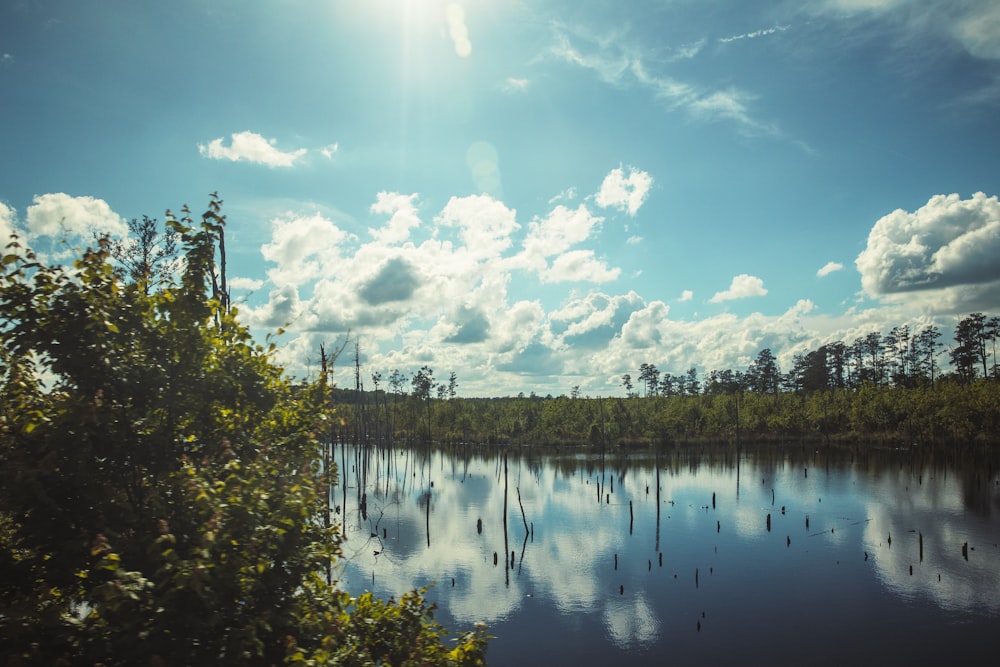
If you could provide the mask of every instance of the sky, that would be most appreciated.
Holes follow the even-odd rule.
[[[934,323],[947,333],[971,312],[1000,313],[1000,0],[545,0],[181,0],[153,3],[118,0],[6,0],[0,4],[0,235],[15,231],[49,261],[66,261],[98,232],[121,235],[129,219],[206,206],[213,191],[224,200],[230,285],[242,319],[259,338],[283,328],[275,359],[297,378],[317,373],[320,343],[331,349],[352,341],[336,366],[340,385],[353,385],[353,341],[357,342],[365,376],[430,367],[440,382],[455,372],[460,395],[622,394],[621,376],[648,362],[669,373],[745,367],[766,347],[788,371],[796,354],[904,324],[915,330]]]

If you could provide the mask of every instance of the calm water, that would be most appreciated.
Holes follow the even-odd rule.
[[[385,598],[418,586],[433,585],[428,597],[439,604],[438,620],[457,632],[483,620],[493,636],[488,654],[489,664],[607,665],[650,660],[680,664],[956,664],[966,659],[1000,658],[1000,473],[991,465],[932,464],[898,452],[872,457],[799,451],[783,454],[699,457],[667,453],[629,456],[543,455],[520,448],[502,452],[471,449],[461,455],[413,451],[370,452],[366,460],[356,451],[336,450],[345,484],[334,491],[345,516],[347,539],[339,573],[342,585],[355,594],[368,589]]]

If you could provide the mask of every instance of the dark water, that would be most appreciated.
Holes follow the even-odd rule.
[[[488,655],[490,665],[739,664],[743,665],[942,664],[997,664],[1000,658],[1000,475],[992,464],[925,460],[908,453],[887,452],[876,456],[808,452],[699,456],[667,452],[619,457],[572,454],[548,455],[517,449],[505,452],[468,450],[460,454],[369,450],[368,458],[337,449],[348,486],[335,489],[336,503],[345,508],[347,538],[339,573],[343,587],[356,594],[368,589],[385,598],[418,586],[433,585],[427,596],[439,604],[438,620],[457,632],[483,620],[493,636]],[[364,490],[366,519],[359,505]]]

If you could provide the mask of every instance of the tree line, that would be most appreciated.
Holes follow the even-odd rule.
[[[954,343],[947,352],[953,370],[944,373],[937,359],[942,352],[941,333],[937,326],[929,326],[913,333],[907,325],[893,327],[886,335],[876,331],[857,337],[850,345],[840,340],[825,344],[807,353],[794,355],[792,368],[784,374],[770,348],[762,349],[747,369],[709,370],[700,379],[696,367],[676,375],[658,370],[655,364],[641,363],[635,381],[629,372],[622,376],[621,385],[629,397],[641,394],[645,396],[665,396],[728,393],[739,391],[776,394],[780,391],[813,391],[827,389],[858,389],[868,383],[881,387],[930,387],[940,380],[969,384],[979,378],[1000,379],[1000,366],[997,362],[996,344],[1000,331],[1000,317],[974,313],[958,321],[954,334]]]
[[[944,371],[937,360],[944,352],[939,328],[931,325],[913,333],[907,325],[858,337],[850,344],[835,340],[807,353],[794,355],[792,369],[783,373],[774,352],[765,347],[745,369],[710,370],[702,375],[693,367],[678,375],[659,371],[653,363],[642,363],[634,380],[628,372],[620,378],[625,397],[584,398],[576,385],[567,396],[484,398],[456,398],[457,377],[452,372],[447,385],[433,382],[433,370],[425,366],[409,377],[394,369],[387,389],[380,389],[381,374],[373,374],[375,390],[339,390],[338,399],[350,408],[350,420],[339,436],[359,442],[467,442],[578,445],[632,445],[702,441],[804,440],[825,442],[850,441],[903,444],[995,442],[1000,438],[1000,376],[995,343],[1000,331],[1000,317],[974,313],[958,321],[948,355],[952,368]]]

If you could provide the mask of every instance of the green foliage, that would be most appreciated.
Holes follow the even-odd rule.
[[[395,603],[356,598],[330,587],[321,573],[340,552],[336,528],[326,525],[328,472],[322,470],[318,434],[327,433],[331,411],[325,376],[308,388],[295,387],[270,360],[271,349],[256,345],[227,302],[224,273],[216,269],[223,252],[221,202],[214,198],[199,222],[168,215],[167,224],[183,245],[184,271],[178,278],[148,280],[148,274],[115,270],[109,241],[102,239],[70,267],[49,266],[14,242],[4,253],[0,281],[0,600],[0,660],[6,664],[267,664],[306,660],[308,664],[481,664],[486,636],[479,627],[449,649],[420,592]],[[378,637],[362,629],[379,627]]]

